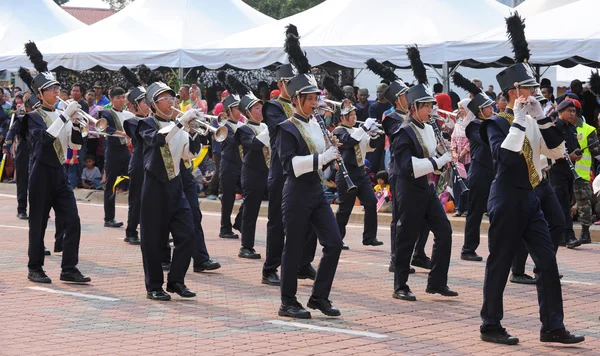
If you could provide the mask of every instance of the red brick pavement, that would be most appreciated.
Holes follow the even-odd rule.
[[[16,202],[13,196],[0,193],[0,320],[4,330],[0,334],[0,355],[125,355],[175,353],[214,355],[350,355],[435,354],[454,355],[477,354],[485,355],[508,354],[600,354],[600,262],[600,245],[587,245],[577,250],[559,249],[559,266],[564,275],[563,290],[566,323],[570,330],[587,335],[586,343],[572,347],[543,344],[538,341],[539,324],[535,287],[509,284],[506,289],[504,326],[522,340],[518,346],[497,346],[479,341],[478,333],[484,264],[459,260],[462,235],[455,234],[449,285],[461,294],[458,298],[446,298],[424,294],[427,274],[421,269],[408,280],[419,301],[410,303],[392,299],[393,275],[387,271],[389,248],[389,229],[380,227],[379,238],[386,243],[381,247],[362,247],[360,226],[352,226],[346,239],[352,250],[343,251],[331,297],[342,312],[342,318],[328,318],[315,311],[311,320],[301,321],[278,317],[279,289],[260,284],[261,266],[264,261],[265,219],[260,218],[256,249],[264,255],[262,260],[244,260],[237,257],[240,241],[218,239],[218,214],[205,212],[204,225],[210,255],[222,263],[223,268],[213,273],[189,273],[185,283],[199,294],[195,300],[183,300],[176,295],[171,302],[155,302],[146,300],[140,249],[123,243],[124,229],[102,228],[102,208],[99,204],[78,203],[83,229],[80,253],[80,269],[94,280],[89,286],[68,285],[59,281],[60,257],[47,257],[45,268],[54,283],[49,285],[38,285],[27,281],[27,223],[15,218]],[[54,294],[30,287],[39,287],[113,299],[101,300],[75,295]],[[304,305],[310,294],[311,282],[299,281],[299,299]],[[300,328],[294,324],[280,325],[276,321],[294,322],[310,326],[337,328],[330,330]],[[117,220],[126,221],[126,206],[117,208]],[[48,246],[52,246],[52,232],[48,232]],[[486,238],[479,252],[485,256]],[[341,331],[360,332],[352,335]]]

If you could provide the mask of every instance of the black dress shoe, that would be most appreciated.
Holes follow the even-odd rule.
[[[561,329],[555,330],[548,332],[540,332],[540,342],[553,342],[565,344],[573,344],[583,342],[585,339],[585,337],[580,335],[574,335],[569,332],[565,328]]]
[[[423,268],[429,270],[431,269],[431,261],[429,257],[425,256],[424,257],[420,256],[416,256],[412,258],[411,265],[417,267]]]
[[[581,245],[581,241],[574,237],[573,237],[566,243],[566,247],[570,249],[572,249]]]
[[[296,302],[297,303],[286,305],[281,305],[277,315],[284,316],[301,319],[310,319],[312,314],[303,308],[303,307],[300,303]]]
[[[297,279],[306,279],[315,280],[316,276],[316,271],[313,266],[309,264],[309,265],[302,268],[297,271]]]
[[[221,267],[220,263],[209,259],[197,265],[194,265],[193,270],[193,271],[198,273],[200,272],[220,269]]]
[[[161,262],[161,266],[163,271],[170,271],[171,265],[171,263],[165,262]]]
[[[536,279],[526,274],[521,275],[517,275],[511,274],[510,281],[511,283],[524,284],[536,284]]]
[[[28,220],[29,218],[27,214],[25,213],[19,213],[15,216],[19,219],[24,220]]]
[[[253,249],[242,247],[239,252],[238,257],[242,258],[251,259],[260,259],[261,257],[262,256]]]
[[[378,240],[375,238],[367,241],[363,241],[363,245],[368,246],[380,246],[384,244],[383,242]]]
[[[279,286],[281,285],[281,281],[279,277],[276,272],[273,271],[266,274],[266,275],[263,273],[262,279],[261,283],[263,284],[275,286]]]
[[[504,328],[497,330],[489,331],[485,332],[481,332],[480,335],[481,340],[488,342],[500,344],[511,345],[515,345],[519,343],[519,339],[508,334]]]
[[[123,224],[122,222],[119,222],[114,219],[107,221],[104,222],[104,227],[118,228],[124,225]]]
[[[147,292],[147,298],[153,300],[163,301],[167,301],[171,300],[171,296],[164,291],[165,290],[159,289],[161,290],[156,290]]]
[[[60,275],[60,280],[62,281],[76,283],[86,283],[91,282],[91,278],[89,277],[83,276],[79,270],[78,269],[74,269],[72,270],[62,271]]]
[[[408,301],[416,301],[417,299],[408,286],[405,286],[404,288],[396,290],[393,294],[393,298]]]
[[[343,242],[342,250],[349,250],[349,246],[344,243]]]
[[[229,239],[238,239],[239,237],[239,236],[231,231],[229,232],[221,232],[219,235],[219,237]]]
[[[592,240],[591,242],[591,238],[587,238],[583,239],[583,238],[579,240],[580,242],[580,244],[591,244]]]
[[[324,314],[328,316],[340,316],[341,314],[338,308],[332,306],[331,301],[325,298],[315,298],[311,296],[306,306],[312,309],[318,309]]]
[[[141,243],[141,242],[138,236],[126,236],[123,241],[131,245],[140,245]]]
[[[51,254],[51,253],[50,249],[46,248],[44,248],[44,255],[46,256],[50,256]]]
[[[189,298],[196,297],[196,293],[190,290],[182,283],[167,283],[167,292],[175,293],[184,298]]]
[[[478,262],[483,260],[483,258],[475,253],[476,252],[470,252],[472,253],[467,253],[461,254],[461,260],[470,261],[474,261]]]
[[[42,269],[37,269],[39,270],[32,270],[28,272],[28,276],[27,277],[30,281],[38,283],[42,283],[47,284],[51,283],[51,280]]]
[[[433,294],[439,294],[443,296],[449,297],[453,297],[458,296],[458,293],[452,290],[447,286],[443,286],[439,287],[435,286],[427,286],[426,289],[426,293]]]

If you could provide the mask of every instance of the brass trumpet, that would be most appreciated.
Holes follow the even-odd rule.
[[[228,135],[228,129],[224,126],[217,128],[212,127],[210,124],[203,120],[199,119],[191,120],[199,125],[199,128],[188,125],[188,129],[203,136],[210,134],[214,135],[215,141],[220,142],[224,141]],[[208,115],[202,113],[201,116],[206,118],[213,119],[213,118],[218,120],[218,116]],[[175,111],[181,114],[185,113],[173,106],[171,108]]]
[[[89,127],[89,122],[93,122],[96,128],[100,133],[105,131],[108,125],[107,120],[102,118],[100,119],[96,119],[81,109],[78,109],[76,113],[80,115],[80,117],[73,117],[74,121],[85,127]],[[61,99],[58,95],[56,98],[62,103],[66,106],[68,103]]]

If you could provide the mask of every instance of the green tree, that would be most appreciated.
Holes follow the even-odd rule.
[[[267,15],[276,19],[279,19],[291,16],[295,14],[306,10],[323,2],[325,0],[242,0],[246,3],[257,10]]]
[[[55,3],[60,6],[61,5],[62,5],[68,2],[70,0],[54,0]]]

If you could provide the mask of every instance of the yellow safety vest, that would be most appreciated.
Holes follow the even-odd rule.
[[[581,178],[587,181],[590,181],[592,175],[590,174],[593,162],[593,159],[589,148],[586,148],[582,153],[582,158],[574,163],[576,172],[578,173]],[[596,129],[587,123],[583,122],[581,126],[576,127],[577,134],[577,138],[579,143],[580,148],[588,147],[588,136],[592,133],[596,131]]]

